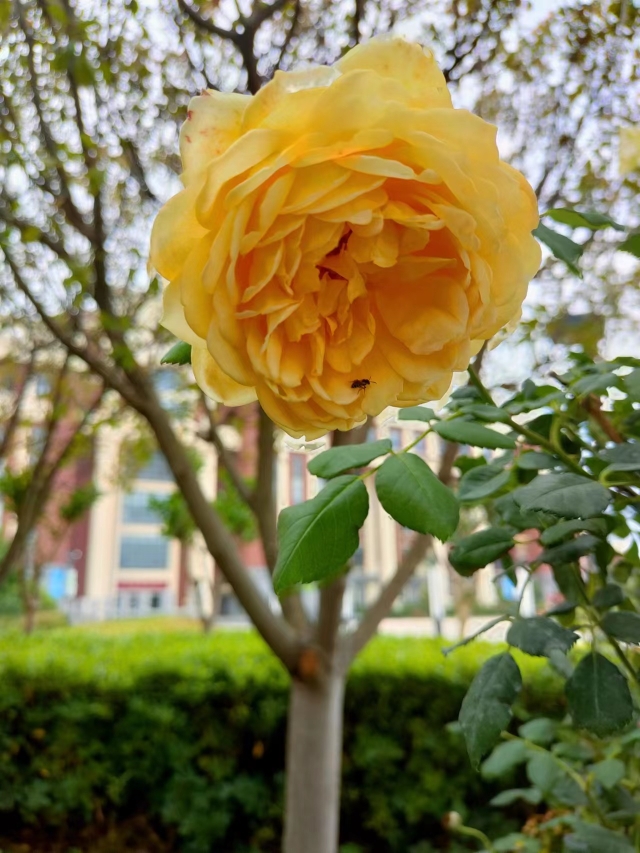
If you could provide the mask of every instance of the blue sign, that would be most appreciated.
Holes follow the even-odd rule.
[[[42,585],[47,594],[56,601],[58,601],[67,596],[74,594],[76,570],[72,567],[51,565],[46,567],[44,571]]]

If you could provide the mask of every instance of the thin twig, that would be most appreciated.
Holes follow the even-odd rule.
[[[233,30],[226,30],[214,24],[210,19],[202,17],[186,0],[178,0],[178,6],[191,20],[196,26],[205,31],[222,39],[230,41],[237,45],[238,33]]]
[[[504,621],[511,621],[511,617],[503,614],[494,618],[482,626],[480,629],[451,646],[443,648],[442,651],[445,656],[460,648],[469,644],[478,637],[485,633],[492,628]]]
[[[227,473],[234,487],[243,501],[251,507],[252,501],[252,494],[246,482],[240,474],[231,453],[220,437],[216,421],[205,394],[201,391],[201,404],[206,413],[208,421],[208,427],[206,433],[202,436],[211,442],[215,448],[220,462]]]
[[[271,73],[271,77],[280,67],[297,29],[301,10],[301,0],[295,0],[291,22],[280,50],[279,56],[277,61],[273,67]]]

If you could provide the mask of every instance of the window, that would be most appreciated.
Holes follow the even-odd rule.
[[[120,550],[120,568],[165,569],[168,563],[168,540],[161,536],[132,536],[126,535],[121,537]]]
[[[393,451],[396,452],[400,451],[402,447],[402,430],[393,427],[390,431],[390,438],[392,446]]]
[[[126,524],[160,524],[162,520],[158,512],[149,505],[152,498],[162,498],[167,496],[146,492],[131,492],[124,496],[122,512],[122,522]]]
[[[137,479],[142,480],[150,480],[162,482],[170,482],[174,480],[170,469],[164,457],[160,451],[156,451],[142,469],[138,472]]]
[[[290,501],[292,505],[303,502],[306,498],[306,457],[302,454],[291,453],[290,458]]]

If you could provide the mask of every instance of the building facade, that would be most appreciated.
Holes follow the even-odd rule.
[[[176,487],[163,455],[148,445],[146,455],[132,468],[126,458],[139,425],[127,415],[116,424],[102,425],[85,451],[59,472],[54,497],[37,532],[43,583],[48,592],[63,603],[73,620],[89,620],[183,611],[196,614],[213,610],[216,567],[198,535],[188,544],[165,536],[163,520],[152,501],[168,498]],[[371,602],[395,571],[414,534],[391,519],[377,500],[372,478],[367,480],[371,508],[360,535],[360,545],[353,558],[345,599],[345,617],[354,617]],[[307,469],[309,460],[329,446],[326,439],[309,445],[278,435],[273,485],[279,510],[314,497],[324,484]],[[439,621],[456,602],[446,547],[436,541],[395,606],[427,612]],[[396,410],[388,410],[371,425],[369,439],[388,438],[395,451],[414,443],[413,450],[437,471],[443,449],[440,437],[433,433],[424,437],[424,422],[399,421]],[[252,404],[221,418],[220,434],[242,475],[252,478],[257,460],[259,410]],[[183,438],[191,445],[201,462],[198,474],[205,495],[213,502],[219,493],[218,461],[213,445],[199,436],[197,419],[184,418]],[[100,494],[84,517],[65,529],[50,524],[62,495],[91,482]],[[239,550],[257,585],[276,609],[279,605],[272,591],[260,540],[237,537]],[[488,608],[498,599],[490,568],[475,577],[475,597]],[[158,388],[167,406],[173,405],[176,388],[169,371],[159,372]],[[231,589],[221,580],[220,608],[224,614],[241,613]],[[310,610],[315,607],[315,590],[306,588],[303,595]],[[42,389],[34,385],[32,404],[37,408]],[[11,534],[11,518],[5,518],[5,533]],[[24,451],[17,447],[14,453],[14,462]]]

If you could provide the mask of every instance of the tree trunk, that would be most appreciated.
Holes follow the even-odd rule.
[[[291,685],[286,752],[286,797],[283,853],[337,853],[338,847],[344,696],[345,674],[333,672],[311,684],[294,678]]]
[[[27,594],[24,604],[24,633],[28,635],[32,634],[35,628],[37,603],[33,595]]]

